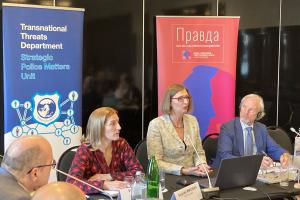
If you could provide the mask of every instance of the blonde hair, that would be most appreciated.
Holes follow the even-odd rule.
[[[177,93],[183,90],[186,90],[189,95],[190,96],[191,96],[188,89],[184,86],[180,84],[171,84],[167,89],[167,90],[164,95],[161,105],[161,112],[165,114],[170,114],[171,110],[171,101],[172,99],[176,94]],[[191,112],[192,110],[192,97],[189,102],[189,105],[188,112]]]
[[[89,143],[92,147],[92,148],[96,150],[97,148],[98,150],[101,145],[101,138],[103,134],[105,124],[108,118],[115,114],[118,114],[116,110],[112,108],[108,107],[102,107],[95,110],[90,114],[87,125],[86,130],[86,135],[84,139],[84,143]]]

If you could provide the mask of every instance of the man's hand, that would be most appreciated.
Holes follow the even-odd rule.
[[[280,162],[283,167],[287,167],[288,166],[290,161],[291,161],[291,155],[288,153],[283,153],[280,157]]]
[[[273,167],[273,160],[268,156],[264,156],[260,167],[262,169],[266,169],[270,167]]]

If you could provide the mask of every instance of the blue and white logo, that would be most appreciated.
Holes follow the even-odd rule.
[[[60,115],[59,100],[59,96],[58,94],[55,94],[51,95],[38,95],[34,96],[34,107],[33,116],[36,121],[42,124],[47,125],[48,125],[57,120]]]

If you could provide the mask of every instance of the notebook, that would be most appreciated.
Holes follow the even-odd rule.
[[[285,170],[280,169],[280,163],[279,163],[274,166],[274,167],[266,169],[267,170],[260,170],[259,174],[258,172],[257,180],[264,183],[271,184],[279,183],[282,180],[287,178],[288,176],[290,181],[295,181],[297,178],[297,169],[291,167],[289,168],[283,169]]]
[[[246,156],[222,160],[217,173],[217,176],[211,178],[212,186],[214,187],[218,187],[221,189],[227,189],[237,187],[241,187],[254,184],[264,155],[249,155],[251,156]],[[200,186],[206,188],[208,187],[208,179],[202,179],[198,181]]]

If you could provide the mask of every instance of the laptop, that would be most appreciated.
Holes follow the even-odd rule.
[[[263,157],[263,155],[249,155],[251,156],[246,156],[222,160],[217,173],[217,177],[211,177],[212,187],[218,187],[221,189],[227,189],[237,187],[241,187],[254,184],[256,180],[257,176]],[[198,181],[201,187],[208,188],[208,182],[207,177],[206,179],[202,179]]]

